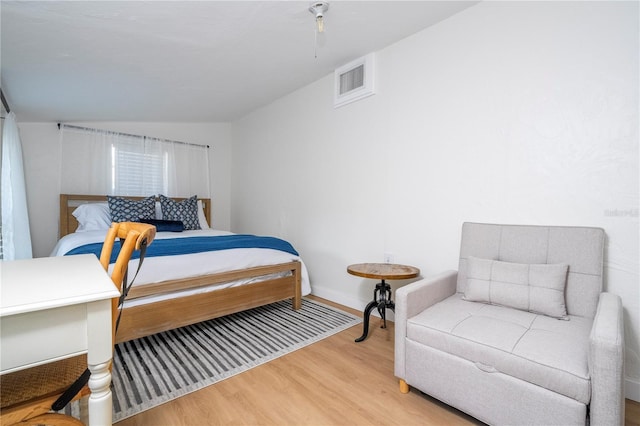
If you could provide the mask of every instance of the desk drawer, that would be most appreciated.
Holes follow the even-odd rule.
[[[0,318],[0,336],[2,344],[0,350],[0,370],[4,373],[87,352],[88,343],[87,326],[87,305],[81,304],[34,312],[7,316]]]

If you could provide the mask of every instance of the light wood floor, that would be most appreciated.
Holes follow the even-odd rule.
[[[393,324],[389,322],[387,330],[379,328],[379,319],[372,317],[368,339],[359,344],[353,341],[362,334],[362,325],[356,326],[302,349],[203,389],[117,423],[118,426],[151,425],[390,425],[463,425],[480,424],[476,420],[413,389],[409,394],[400,394],[393,370],[394,347]],[[627,400],[627,426],[640,426],[640,404]],[[320,299],[314,298],[358,315],[363,313]]]
[[[638,402],[627,399],[625,409],[625,426],[640,426],[640,402]]]

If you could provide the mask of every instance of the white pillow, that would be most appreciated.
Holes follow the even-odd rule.
[[[210,228],[204,213],[204,207],[201,199],[197,201],[198,211],[198,218],[201,230],[202,229],[208,229]]]
[[[76,208],[72,214],[78,221],[79,225],[75,232],[81,232],[110,229],[111,223],[111,219],[108,203],[89,203],[87,204],[82,204]]]

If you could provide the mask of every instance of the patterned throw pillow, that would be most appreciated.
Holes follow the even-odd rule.
[[[142,219],[155,219],[155,203],[154,196],[151,196],[139,201],[132,200],[114,196],[108,196],[107,198],[112,221],[117,222],[122,222],[129,221],[136,222]]]
[[[180,202],[177,202],[161,194],[159,195],[163,218],[165,220],[171,220],[183,222],[185,230],[196,230],[201,229],[198,218],[197,199],[195,195],[187,199]]]

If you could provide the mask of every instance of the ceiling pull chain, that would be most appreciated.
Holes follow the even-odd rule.
[[[317,59],[317,55],[318,39],[318,33],[317,28],[314,32],[314,58]]]

